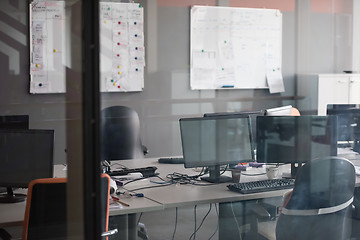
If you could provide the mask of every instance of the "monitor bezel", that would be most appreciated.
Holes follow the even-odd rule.
[[[53,174],[54,168],[54,153],[55,137],[54,130],[42,129],[0,129],[0,134],[5,133],[18,133],[35,134],[39,133],[44,134],[48,134],[52,136],[52,140],[50,144],[51,148],[50,152],[51,156],[51,160],[49,163],[48,170],[48,175],[45,175],[40,178],[52,178],[54,173]],[[31,180],[27,182],[19,182],[5,181],[0,177],[0,187],[12,188],[17,187],[23,188],[27,188],[29,183]],[[15,174],[16,170],[14,170]]]
[[[279,161],[279,159],[267,159],[262,155],[260,155],[261,151],[259,151],[259,146],[261,146],[259,133],[261,133],[258,128],[259,124],[258,124],[261,119],[272,118],[293,118],[294,122],[299,120],[301,118],[306,119],[304,118],[313,119],[325,119],[332,122],[332,124],[337,125],[337,117],[335,116],[326,116],[310,115],[306,115],[304,116],[261,116],[257,118],[257,142],[256,161],[260,163],[269,164],[278,164],[276,165],[285,164],[291,164],[291,177],[295,177],[296,175],[297,170],[302,166],[302,164],[310,161],[315,159],[299,159],[293,160],[289,158],[288,157],[289,161]],[[337,127],[333,127],[332,131],[334,131],[334,133],[332,137],[331,138],[332,142],[329,144],[331,149],[331,156],[337,156]]]
[[[239,114],[241,115],[226,115],[207,117],[203,117],[183,118],[179,119],[181,140],[183,154],[184,162],[184,166],[185,168],[206,167],[213,167],[227,165],[250,162],[254,162],[254,146],[252,142],[251,123],[249,116],[247,115]],[[233,161],[213,162],[209,162],[200,161],[193,162],[195,161],[188,162],[186,161],[186,157],[183,150],[184,148],[183,137],[181,133],[182,123],[180,122],[189,121],[211,121],[221,119],[247,119],[247,124],[249,132],[249,140],[251,148],[250,151],[251,155],[251,159],[242,160],[238,161]]]

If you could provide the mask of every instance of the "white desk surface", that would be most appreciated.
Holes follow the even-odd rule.
[[[147,197],[156,201],[164,205],[164,208],[178,207],[190,205],[225,202],[275,197],[283,195],[289,189],[283,190],[249,194],[242,194],[231,191],[226,187],[229,183],[223,183],[221,184],[217,184],[205,186],[191,185],[190,184],[184,185],[175,184],[173,185],[155,188],[146,189],[135,191],[139,193],[142,193]],[[158,172],[162,178],[166,179],[166,174],[176,172],[191,175],[195,175],[200,174],[192,169],[185,169],[182,164],[160,164],[157,162],[157,158],[147,158],[149,159],[137,160],[122,160],[121,164],[127,167],[132,168],[140,167],[155,166],[158,168],[156,172]],[[248,176],[242,175],[240,182],[249,181],[253,181],[267,179],[266,175],[256,176]],[[246,171],[246,173],[265,172],[265,168],[259,168],[254,171]],[[130,190],[139,188],[139,186],[132,187],[130,183],[124,187]],[[159,178],[151,178],[155,181],[160,182]],[[205,182],[200,182],[203,184],[208,184]]]
[[[260,193],[246,194],[242,194],[230,191],[226,186],[229,183],[224,183],[207,186],[189,185],[173,185],[161,187],[139,190],[138,193],[143,193],[145,197],[141,198],[135,197],[127,198],[119,196],[123,202],[127,203],[131,206],[118,209],[110,209],[110,216],[136,213],[140,212],[155,211],[163,210],[165,208],[179,207],[184,206],[200,204],[227,202],[276,197],[282,196],[287,190],[272,191]],[[184,173],[191,175],[200,174],[192,169],[185,169],[182,164],[159,164],[156,157],[136,160],[125,160],[119,161],[123,165],[129,168],[156,166],[158,174],[165,179],[167,174],[175,172]],[[23,220],[25,208],[25,201],[20,203],[4,204],[0,204],[0,227],[17,225],[21,225]],[[54,177],[66,177],[66,172],[63,165],[56,165],[54,168]],[[254,181],[268,178],[265,175],[255,176],[257,177],[241,175],[241,182],[248,181]],[[356,159],[348,157],[356,166],[360,166],[360,162],[357,155]],[[142,187],[138,185],[134,186],[129,184],[125,187],[130,190]],[[355,185],[360,186],[360,176],[357,176]],[[253,170],[258,172],[265,171],[264,167]],[[157,185],[152,183],[143,186]],[[161,181],[157,178],[152,179],[156,181]],[[245,172],[250,174],[251,170]]]
[[[136,197],[126,198],[119,197],[122,201],[130,205],[130,207],[124,206],[120,209],[110,209],[109,214],[110,216],[136,213],[140,212],[155,211],[163,210],[164,209],[163,205],[150,199],[145,197],[141,198]],[[24,217],[26,205],[26,201],[18,203],[0,204],[0,228],[10,226],[17,226],[22,225]],[[64,165],[54,165],[54,177],[66,177],[66,169]],[[14,192],[27,193],[27,189],[19,189]]]

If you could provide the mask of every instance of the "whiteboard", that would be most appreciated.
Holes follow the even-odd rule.
[[[191,89],[213,89],[236,88],[244,89],[257,88],[268,88],[266,77],[267,73],[273,71],[281,72],[282,40],[282,15],[279,10],[267,9],[259,9],[205,6],[193,6],[191,9],[191,23],[190,74],[190,83]]]
[[[100,90],[103,92],[123,92],[142,91],[144,87],[144,76],[145,58],[144,35],[143,27],[144,21],[142,4],[134,3],[100,2]],[[66,48],[65,15],[65,1],[59,1],[35,0],[30,5],[30,93],[36,94],[41,93],[64,93],[66,90],[66,74],[65,70],[66,64]]]
[[[41,93],[65,93],[65,36],[64,32],[65,20],[65,1],[33,1],[30,5],[30,93],[36,94]]]
[[[135,3],[100,2],[100,90],[103,92],[125,92],[142,91],[144,87],[145,48],[144,46],[143,15],[143,9],[142,5]]]

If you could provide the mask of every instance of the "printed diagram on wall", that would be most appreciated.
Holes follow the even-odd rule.
[[[191,20],[190,77],[191,89],[254,88],[269,88],[267,80],[271,79],[271,83],[282,81],[281,68],[282,46],[282,13],[278,10],[223,7],[195,6],[191,8]],[[278,84],[270,84],[277,87],[273,92],[281,90]],[[277,74],[269,74],[275,72]]]
[[[30,89],[30,93],[61,93],[65,92],[65,38],[64,34],[65,10],[65,1],[35,1],[30,4]]]
[[[112,92],[119,92],[142,91],[144,87],[144,76],[145,56],[143,23],[143,8],[140,4],[132,3],[100,2],[100,70],[101,68],[100,85],[101,91]]]

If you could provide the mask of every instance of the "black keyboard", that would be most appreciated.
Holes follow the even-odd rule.
[[[184,158],[180,157],[161,157],[163,158],[159,158],[158,161],[159,163],[172,164],[184,164]]]
[[[236,183],[231,184],[227,186],[230,190],[244,194],[262,192],[270,191],[293,188],[295,180],[293,179],[268,179],[266,180],[256,181],[252,182]]]
[[[152,166],[154,167],[135,168],[131,169],[127,168],[123,169],[118,169],[113,171],[109,171],[106,173],[110,176],[121,176],[126,175],[130,173],[133,173],[138,172],[142,173],[143,177],[151,177],[157,175],[155,172],[157,168],[157,167]]]

